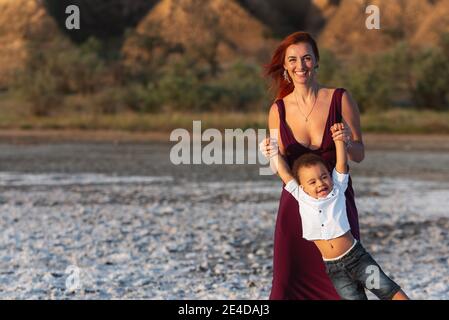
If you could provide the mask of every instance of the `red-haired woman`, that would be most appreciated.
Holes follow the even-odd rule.
[[[295,159],[305,153],[316,153],[326,160],[329,171],[335,166],[336,159],[335,148],[330,128],[335,123],[344,122],[346,127],[341,133],[346,143],[349,159],[356,162],[362,161],[364,157],[364,149],[360,125],[360,116],[357,104],[345,89],[324,87],[316,81],[319,59],[319,51],[313,38],[307,32],[296,32],[286,37],[274,52],[271,62],[266,68],[267,75],[272,78],[276,92],[276,100],[270,108],[268,122],[270,130],[277,129],[277,140],[280,151],[285,157],[290,167]],[[301,218],[298,212],[298,202],[283,188],[280,200],[275,231],[274,245],[273,278],[270,299],[340,299],[325,271],[325,267],[319,252],[312,242],[305,240],[302,236]],[[358,213],[355,204],[351,180],[350,178],[346,194],[347,214],[353,236],[359,241]],[[260,145],[262,152],[269,158],[277,149],[277,145],[267,138]]]

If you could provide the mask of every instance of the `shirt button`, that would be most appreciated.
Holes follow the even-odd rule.
[[[319,210],[320,213],[322,213],[322,210]]]
[[[322,227],[324,227],[324,224],[322,224]]]

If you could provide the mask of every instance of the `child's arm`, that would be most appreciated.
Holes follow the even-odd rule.
[[[336,167],[335,165],[336,170],[340,173],[346,174],[348,171],[347,164],[348,160],[346,148],[345,143],[339,133],[344,128],[344,124],[342,123],[335,123],[331,128],[331,130],[335,145],[336,149]]]
[[[274,172],[278,171],[277,172],[279,176],[285,184],[294,179],[294,178],[291,173],[290,169],[282,155],[278,152],[277,154],[270,159],[270,165]]]

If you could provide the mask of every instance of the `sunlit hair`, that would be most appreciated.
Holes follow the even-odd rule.
[[[326,164],[323,159],[323,158],[315,154],[311,153],[307,153],[297,158],[294,162],[292,167],[292,171],[293,175],[297,181],[301,184],[301,182],[299,178],[299,172],[302,168],[306,168],[319,164],[323,164],[325,168],[327,168]]]
[[[282,41],[275,51],[273,55],[269,64],[265,65],[265,76],[272,78],[272,84],[271,88],[275,93],[276,99],[281,99],[293,91],[294,87],[293,83],[285,81],[283,76],[285,55],[287,48],[291,45],[299,43],[307,43],[311,45],[314,54],[317,62],[319,61],[319,51],[317,45],[315,41],[310,34],[306,32],[299,31],[289,35],[285,38]]]

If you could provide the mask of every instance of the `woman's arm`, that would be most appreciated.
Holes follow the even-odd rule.
[[[344,91],[342,98],[342,113],[343,121],[345,125],[347,131],[348,138],[350,138],[347,149],[349,159],[355,162],[361,162],[364,158],[364,147],[360,123],[360,113],[357,104],[348,91]]]
[[[268,125],[270,133],[270,137],[276,139],[278,143],[279,149],[280,150],[281,154],[285,154],[285,150],[281,140],[280,137],[280,124],[278,107],[276,103],[274,103],[271,107],[269,112],[268,119]]]
[[[289,167],[285,161],[283,156],[278,153],[278,154],[270,159],[270,165],[273,170],[276,170],[279,176],[285,184],[294,179],[292,175]]]
[[[269,112],[268,121],[268,125],[270,133],[270,138],[275,140],[278,144],[270,144],[271,152],[272,156],[270,159],[270,166],[274,172],[278,174],[285,184],[293,178],[291,174],[290,169],[286,163],[282,155],[286,153],[280,137],[280,124],[278,107],[275,102],[271,107]],[[276,148],[276,151],[271,149]]]

